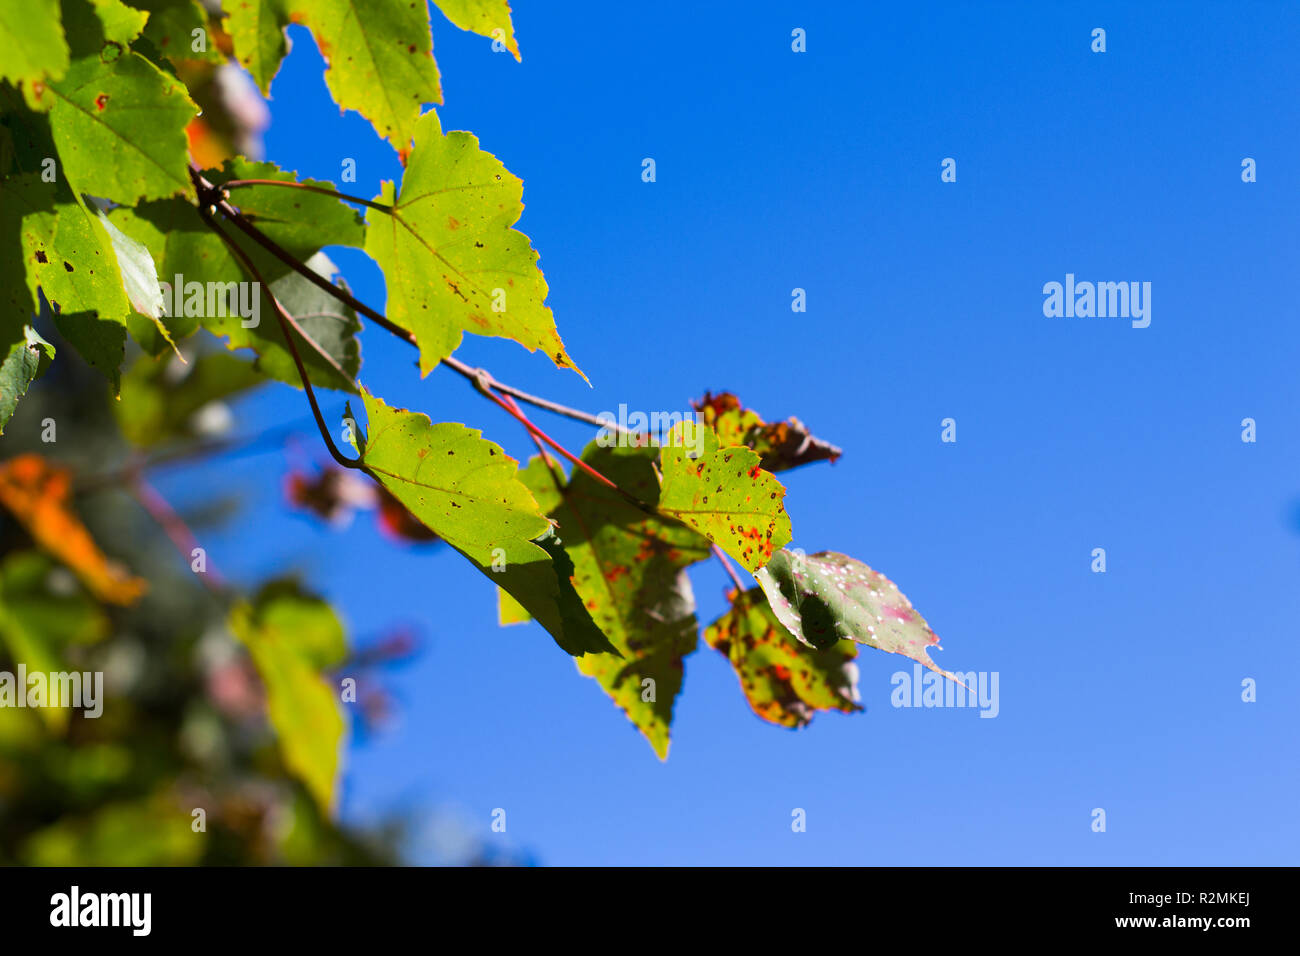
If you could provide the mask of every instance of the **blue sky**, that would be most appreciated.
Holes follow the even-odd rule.
[[[423,651],[390,677],[401,720],[348,752],[344,815],[364,822],[396,809],[451,808],[474,831],[555,864],[1295,864],[1300,843],[1296,623],[1300,618],[1300,393],[1295,283],[1300,198],[1294,189],[1300,9],[1290,4],[898,4],[615,4],[516,2],[522,65],[434,14],[435,53],[444,76],[443,128],[472,130],[525,183],[523,229],[540,251],[560,334],[595,387],[504,340],[468,339],[459,356],[521,387],[588,409],[685,410],[704,389],[729,389],[770,419],[795,415],[847,451],[841,461],[784,475],[797,547],[845,551],[891,576],[943,638],[942,667],[999,673],[1001,713],[890,707],[890,676],[909,662],[864,647],[859,662],[865,715],[822,715],[799,733],[768,726],[751,714],[728,663],[705,646],[689,658],[670,759],[662,765],[618,710],[536,626],[498,630],[491,583],[454,553],[396,549],[364,521],[334,533],[285,509],[277,453],[236,457],[217,470],[170,471],[159,484],[182,503],[222,487],[251,496],[244,518],[208,543],[214,564],[238,581],[295,568],[341,608],[358,639],[404,622],[418,628]],[[267,157],[304,175],[337,181],[342,158],[356,158],[361,196],[401,173],[394,153],[357,114],[338,115],[310,35],[294,27],[294,50],[274,84]],[[373,329],[365,332],[363,381],[389,402],[476,426],[519,457],[532,449],[521,429],[448,371],[419,380],[411,350]],[[1042,286],[1069,273],[1081,280],[1152,282],[1152,323],[1044,317]],[[236,406],[238,428],[250,434],[307,415],[300,393],[278,386]],[[360,251],[334,254],[359,298],[383,306],[382,275]],[[724,610],[722,571],[705,564],[693,576],[703,622]],[[573,449],[591,432],[537,413]],[[791,313],[792,288],[807,289],[808,313]],[[507,810],[507,835],[488,831],[496,807]],[[957,183],[939,181],[944,157],[957,159]],[[1257,160],[1258,182],[1241,182],[1242,158]],[[1258,442],[1241,442],[1242,418],[1257,420]],[[957,443],[939,441],[945,417],[957,420]],[[1241,702],[1242,679],[1257,680],[1258,702]],[[791,832],[791,809],[807,811],[807,833]],[[793,28],[807,30],[807,53],[790,51]],[[1107,52],[1090,52],[1093,28],[1107,30]],[[1107,573],[1090,571],[1095,547],[1107,549]],[[657,182],[641,182],[642,158],[656,159]],[[1090,829],[1095,807],[1107,810],[1107,833]]]

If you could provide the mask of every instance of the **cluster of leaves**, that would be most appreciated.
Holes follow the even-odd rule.
[[[39,0],[39,26],[11,0],[0,0],[0,44],[23,51],[0,67],[0,341],[0,428],[54,353],[32,317],[45,308],[57,333],[121,394],[120,429],[146,450],[214,400],[268,380],[303,388],[335,461],[376,481],[390,513],[460,553],[500,588],[502,623],[536,620],[665,757],[685,659],[701,638],[687,568],[715,555],[734,577],[730,611],[703,631],[706,641],[732,663],[754,712],[775,724],[803,727],[817,710],[856,711],[856,644],[906,655],[928,666],[935,634],[890,581],[852,558],[787,550],[793,534],[777,472],[840,455],[796,420],[768,424],[729,394],[704,396],[698,418],[662,435],[622,435],[614,445],[593,441],[566,472],[544,447],[559,447],[521,412],[508,389],[453,357],[466,333],[507,338],[582,376],[557,332],[537,251],[515,226],[523,212],[522,183],[469,132],[444,132],[431,103],[442,102],[427,4],[394,0],[239,0],[222,17],[192,0]],[[288,49],[285,27],[307,26],[327,61],[326,82],[339,107],[360,111],[399,154],[404,174],[369,200],[225,150],[240,139],[211,98],[198,118],[198,99],[213,70],[239,63],[265,93]],[[309,599],[273,591],[230,607],[227,626],[247,648],[262,677],[285,764],[328,811],[343,723],[321,677],[344,653],[338,630]],[[523,467],[475,428],[388,405],[362,376],[359,315],[418,349],[420,374],[450,366],[523,424],[543,452]],[[60,542],[42,541],[34,501],[63,510],[60,473],[31,460],[13,462],[0,501],[30,531],[36,544],[96,585]],[[327,244],[360,248],[381,267],[388,288],[384,314],[356,301],[322,250]],[[519,55],[507,0],[435,0],[447,19]],[[351,395],[347,418],[355,459],[335,448],[313,393],[318,387]],[[270,317],[254,327],[203,291],[258,282]],[[188,340],[207,336],[231,352],[200,352],[179,396],[168,378],[176,355],[196,358]],[[336,487],[302,481],[294,493],[325,514]],[[186,279],[167,300],[158,277]],[[756,577],[756,587],[743,587],[731,560]],[[122,373],[129,340],[139,357]]]

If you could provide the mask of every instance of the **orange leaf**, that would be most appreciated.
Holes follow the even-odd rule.
[[[120,605],[134,604],[147,588],[147,583],[108,558],[99,550],[89,532],[70,508],[70,473],[65,469],[53,466],[38,454],[24,454],[0,464],[0,501],[26,529],[38,546],[67,565],[99,600]]]

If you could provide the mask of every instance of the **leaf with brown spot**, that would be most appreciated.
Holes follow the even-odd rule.
[[[761,719],[790,728],[806,727],[818,710],[834,710],[850,713],[862,710],[857,687],[856,645],[848,641],[839,641],[820,651],[795,640],[777,619],[760,587],[743,592],[731,592],[731,609],[706,629],[703,636],[709,645],[724,655],[734,668],[750,706]]]
[[[812,435],[800,420],[793,417],[784,422],[766,423],[755,411],[744,409],[735,394],[724,392],[716,395],[706,392],[703,398],[692,403],[702,422],[716,430],[722,445],[745,445],[759,453],[762,467],[773,472],[783,471],[805,464],[821,461],[835,462],[843,452],[840,448]]]
[[[668,445],[661,449],[660,460],[663,482],[659,503],[660,510],[699,531],[753,573],[765,565],[775,551],[791,540],[790,520],[783,507],[785,488],[775,477],[760,468],[758,454],[744,446],[720,447],[717,435],[709,427],[685,421],[674,428]]]
[[[41,549],[67,565],[100,601],[126,606],[135,603],[146,590],[147,582],[132,575],[101,552],[89,532],[71,509],[71,476],[69,471],[51,464],[38,454],[25,454],[0,463],[0,502],[27,531]]]

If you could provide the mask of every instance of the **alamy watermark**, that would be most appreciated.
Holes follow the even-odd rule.
[[[1151,322],[1151,305],[1152,283],[1148,281],[1139,282],[1075,281],[1074,273],[1066,273],[1064,284],[1054,281],[1046,282],[1042,289],[1044,295],[1043,314],[1047,317],[1085,318],[1090,317],[1106,318],[1110,317],[1131,318],[1132,328],[1147,328]]]
[[[979,707],[981,718],[995,718],[999,712],[999,672],[958,672],[953,675],[960,683],[947,679],[942,675],[929,670],[923,672],[921,664],[915,664],[911,673],[899,670],[891,676],[891,705],[895,708]]]
[[[163,296],[163,314],[169,316],[184,316],[202,318],[239,317],[243,328],[257,328],[260,323],[261,293],[260,282],[214,282],[185,281],[183,275],[177,273],[172,283],[164,282],[160,283]]]
[[[595,440],[600,447],[640,447],[650,444],[667,444],[670,436],[681,425],[685,424],[691,427],[680,429],[681,445],[691,450],[690,457],[697,458],[703,453],[706,432],[693,412],[655,412],[629,411],[627,404],[619,404],[617,414],[607,411],[598,412],[597,418],[606,424],[602,425]]]
[[[26,665],[19,662],[16,673],[0,670],[0,707],[34,708],[53,707],[69,707],[82,710],[87,718],[99,718],[103,711],[103,672],[27,672]]]

